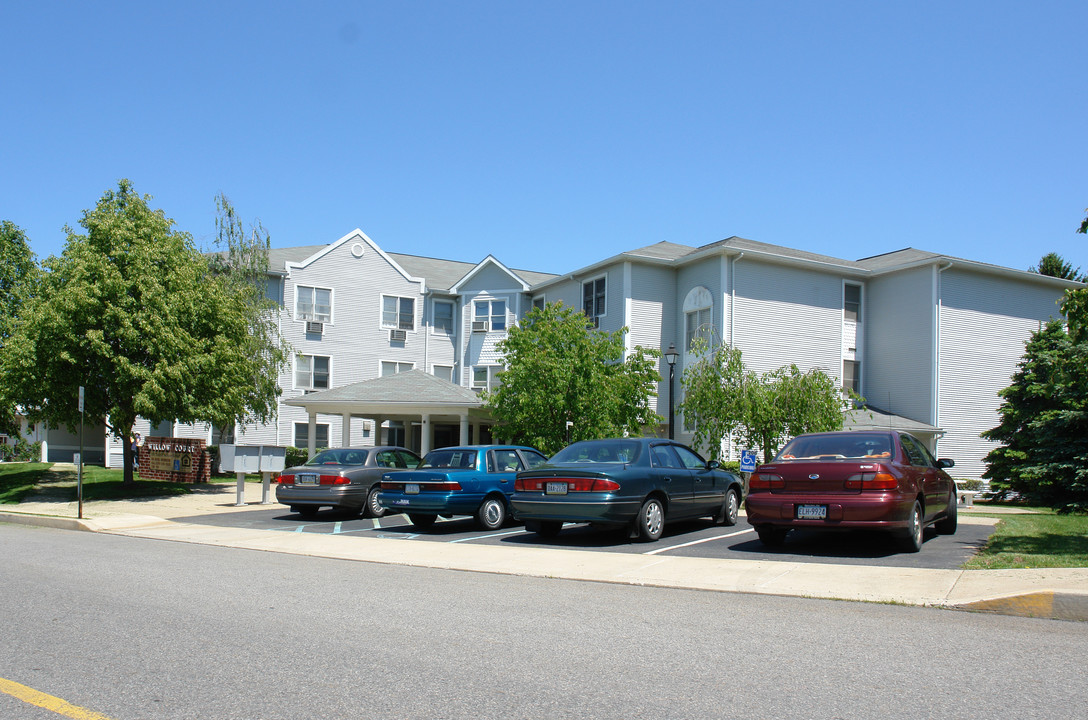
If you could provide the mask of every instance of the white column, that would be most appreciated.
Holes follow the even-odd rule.
[[[382,440],[382,427],[383,419],[379,417],[372,418],[374,428],[373,433],[373,445],[378,446],[384,444]]]
[[[316,413],[310,413],[308,420],[308,457],[313,457],[316,452]]]
[[[350,447],[351,443],[351,413],[344,413],[342,416],[342,447]]]
[[[469,444],[469,418],[467,413],[461,415],[460,420],[460,433],[459,442],[461,445],[465,445]]]
[[[421,433],[421,444],[420,455],[425,456],[431,449],[432,442],[430,417],[429,414],[422,414]]]

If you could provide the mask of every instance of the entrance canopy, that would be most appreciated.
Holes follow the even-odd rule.
[[[480,425],[491,425],[491,417],[474,391],[420,370],[411,370],[331,389],[307,394],[301,397],[285,401],[286,405],[304,408],[309,416],[308,449],[311,457],[316,449],[316,420],[318,414],[340,415],[344,418],[343,445],[350,445],[350,418],[357,417],[373,419],[376,430],[375,443],[381,445],[380,428],[384,421],[400,421],[409,427],[418,422],[421,428],[419,453],[424,455],[432,449],[434,437],[432,423],[460,425],[460,444],[472,442],[469,436],[470,425],[475,428],[478,442]]]
[[[923,442],[931,452],[935,452],[936,441],[945,434],[943,429],[884,411],[871,406],[865,406],[846,412],[844,419],[844,430],[894,430],[907,432]]]

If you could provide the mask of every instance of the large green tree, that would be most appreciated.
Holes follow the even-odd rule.
[[[38,267],[27,237],[20,227],[6,220],[0,222],[0,355],[3,351],[26,297],[32,295],[38,274]],[[3,396],[0,383],[0,432],[14,436],[18,431],[18,420],[15,414],[15,403]]]
[[[1088,275],[1081,274],[1079,267],[1074,268],[1070,263],[1064,260],[1061,255],[1052,252],[1043,256],[1035,268],[1030,268],[1031,272],[1036,272],[1043,275],[1082,282],[1088,280]]]
[[[1051,506],[1062,512],[1088,510],[1088,340],[1074,340],[1059,321],[1051,321],[1034,333],[1026,345],[1025,353],[1012,378],[1012,384],[998,393],[1003,400],[999,409],[1000,425],[981,434],[983,438],[1000,442],[986,457],[987,469],[983,476],[990,479],[993,488],[1006,495],[1015,493],[1035,503]]]
[[[72,428],[79,422],[77,387],[86,386],[86,418],[104,422],[115,437],[128,439],[137,416],[156,422],[171,420],[229,425],[251,419],[262,421],[274,416],[278,394],[277,375],[287,356],[269,314],[270,307],[255,290],[251,275],[247,283],[228,268],[212,267],[207,258],[196,250],[188,233],[178,232],[162,210],[150,208],[150,196],[140,196],[129,181],[121,180],[116,190],[107,191],[93,209],[85,211],[80,223],[86,235],[67,228],[68,240],[62,256],[48,259],[37,293],[26,301],[1,359],[3,382],[10,396],[26,408],[29,419]],[[131,447],[124,442],[125,481],[132,481]]]
[[[738,443],[761,450],[765,461],[770,461],[784,442],[797,434],[842,429],[845,404],[844,392],[828,374],[818,368],[804,373],[794,364],[760,375],[746,369],[739,349],[723,344],[711,349],[697,340],[690,353],[697,359],[685,369],[681,381],[685,397],[679,408],[686,417],[695,422],[694,444],[715,459],[720,459],[722,439],[731,434]]]
[[[591,320],[578,310],[556,302],[531,311],[519,326],[511,327],[507,336],[498,345],[506,366],[500,376],[501,386],[483,397],[497,423],[499,434],[507,440],[533,446],[550,455],[566,445],[568,436],[573,441],[630,434],[641,435],[645,427],[659,423],[660,419],[651,409],[649,400],[655,393],[660,377],[657,367],[659,352],[638,347],[625,355],[624,338],[627,328],[611,333],[593,330]]]

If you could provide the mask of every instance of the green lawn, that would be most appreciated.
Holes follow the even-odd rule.
[[[43,474],[52,465],[47,463],[2,463],[0,467],[0,504],[12,504],[21,502],[26,496],[32,493],[41,479]]]
[[[43,496],[56,501],[77,501],[77,477],[74,472],[66,473],[60,478],[52,478],[49,470],[53,465],[49,463],[0,463],[0,504],[18,503],[36,496]],[[135,498],[183,495],[192,492],[191,484],[141,479],[137,477],[135,483],[128,485],[123,484],[123,473],[122,469],[94,466],[84,466],[83,479],[83,497],[85,502],[99,500],[121,500]],[[232,484],[236,482],[234,478],[213,477],[212,483]],[[247,482],[261,482],[259,474],[245,477]]]
[[[968,569],[1050,568],[1071,567],[1088,567],[1088,515],[1059,515],[1048,509],[1033,508],[1033,514],[992,514],[991,517],[999,517],[1000,521],[985,547],[963,566]],[[976,514],[986,515],[984,511]]]

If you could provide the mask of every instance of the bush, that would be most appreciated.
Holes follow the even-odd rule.
[[[285,467],[292,467],[305,464],[309,457],[308,450],[304,448],[287,447],[285,455]]]
[[[31,443],[21,439],[12,444],[8,444],[0,445],[0,460],[8,462],[36,462],[40,461],[41,453],[41,441]]]

